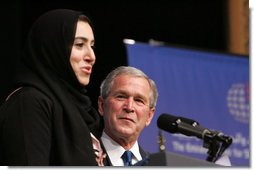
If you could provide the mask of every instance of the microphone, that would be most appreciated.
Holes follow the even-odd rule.
[[[161,129],[168,132],[173,133],[179,133],[183,134],[187,136],[196,136],[197,138],[204,139],[206,134],[212,134],[216,132],[214,132],[212,131],[199,125],[199,123],[194,120],[182,117],[178,117],[173,115],[167,114],[166,115],[165,113],[160,115],[157,121],[157,126]],[[216,133],[217,135],[219,132]]]
[[[182,117],[178,117],[173,115],[167,114],[166,115],[165,113],[160,115],[157,121],[157,126],[161,129],[168,132],[173,133],[179,133],[183,134],[187,136],[195,136],[200,139],[204,140],[204,142],[203,147],[208,148],[208,154],[207,161],[211,161],[213,162],[217,160],[223,153],[232,143],[232,138],[229,136],[224,135],[223,133],[218,131],[210,130],[199,125],[199,123],[194,120]],[[220,145],[219,141],[223,143]]]

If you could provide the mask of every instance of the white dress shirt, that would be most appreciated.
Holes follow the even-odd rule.
[[[125,151],[126,150],[111,138],[104,132],[103,133],[101,139],[106,150],[108,156],[113,166],[124,166],[124,165],[123,161],[121,157]],[[138,142],[136,141],[132,148],[128,151],[131,151],[132,152],[134,156],[132,159],[132,164],[134,164],[142,159],[139,149]]]

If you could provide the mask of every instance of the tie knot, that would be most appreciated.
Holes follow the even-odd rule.
[[[123,162],[124,162],[124,166],[131,166],[132,165],[132,161],[133,153],[130,151],[125,151],[122,156]]]

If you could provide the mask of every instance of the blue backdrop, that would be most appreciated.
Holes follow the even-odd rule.
[[[156,82],[158,88],[159,94],[158,102],[155,116],[150,126],[145,129],[141,135],[139,142],[143,148],[151,152],[159,152],[158,137],[157,119],[160,114],[165,113],[191,118],[197,121],[203,126],[212,129],[221,131],[233,138],[233,144],[224,152],[229,156],[233,166],[249,166],[249,157],[250,153],[249,146],[249,110],[249,59],[245,57],[229,54],[224,54],[173,47],[155,46],[139,43],[133,44],[126,44],[128,59],[128,65],[136,67],[142,70]],[[207,149],[203,147],[203,141],[194,137],[189,137],[182,135],[163,132],[165,139],[166,150],[201,159],[206,159],[207,155]]]

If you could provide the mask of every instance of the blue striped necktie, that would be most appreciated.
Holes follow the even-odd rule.
[[[131,166],[132,165],[132,161],[133,153],[130,151],[125,151],[122,156],[121,158],[123,159],[124,165],[125,166]]]

